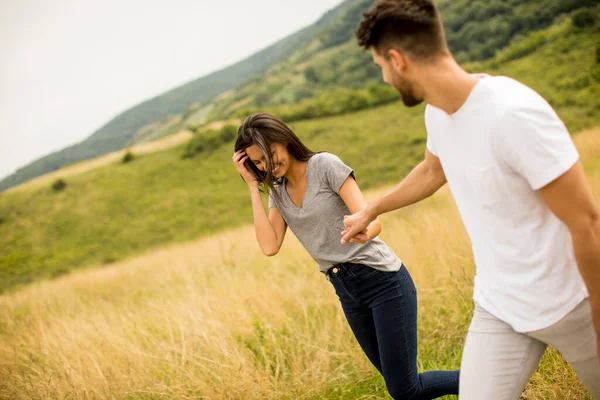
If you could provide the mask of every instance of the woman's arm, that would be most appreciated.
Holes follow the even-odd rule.
[[[341,240],[342,244],[348,242],[356,233],[361,231],[371,221],[381,214],[413,204],[422,200],[432,195],[446,183],[446,178],[439,158],[426,149],[425,159],[412,170],[401,183],[396,186],[392,191],[346,219],[346,226],[351,228],[345,231]]]
[[[271,208],[268,217],[264,207],[259,189],[258,182],[251,172],[245,167],[244,163],[248,158],[246,154],[242,151],[234,153],[233,160],[237,170],[248,185],[250,191],[251,197],[256,238],[264,255],[271,256],[277,254],[281,247],[285,234],[287,226],[283,218],[277,208]]]
[[[287,226],[278,209],[274,207],[269,209],[269,215],[267,216],[258,187],[258,186],[250,188],[252,203],[255,230],[256,238],[263,253],[267,256],[274,256],[279,252],[285,235]]]
[[[368,205],[357,183],[353,177],[349,176],[339,189],[339,194],[351,213],[353,214],[363,209]],[[381,231],[381,224],[376,218],[367,226],[366,230],[355,236],[350,242],[363,244],[379,235]]]

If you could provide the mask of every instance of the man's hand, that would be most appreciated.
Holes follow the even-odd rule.
[[[366,243],[369,239],[367,235],[367,228],[370,223],[376,219],[368,215],[366,208],[352,215],[344,217],[344,224],[346,229],[341,233],[342,235],[341,244],[353,243]]]
[[[349,243],[358,244],[363,244],[367,243],[370,239],[368,235],[367,231],[363,231],[356,234],[351,240],[350,238]],[[344,235],[348,232],[350,228],[349,226],[345,226],[345,230],[340,234]],[[348,216],[343,217],[346,219]]]

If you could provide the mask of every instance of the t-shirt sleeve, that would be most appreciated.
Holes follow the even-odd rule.
[[[351,176],[355,179],[354,172],[352,168],[343,163],[341,159],[334,155],[329,153],[321,153],[317,155],[319,157],[318,168],[318,172],[322,181],[335,192],[338,193],[341,187],[348,177]]]
[[[501,121],[495,135],[495,147],[501,159],[513,170],[526,179],[532,189],[537,190],[547,185],[558,178],[570,169],[579,160],[579,154],[566,127],[548,103],[542,104],[527,108],[523,107],[509,111]]]
[[[277,205],[275,200],[273,196],[273,195],[272,191],[269,195],[268,200],[268,207],[269,209],[273,208],[277,208]],[[274,190],[273,188],[272,190]]]
[[[431,106],[428,105],[425,110],[425,123],[427,136],[426,145],[427,150],[438,158],[438,153],[435,147],[434,139],[433,134],[433,130],[430,126],[432,122],[431,121],[432,117],[433,119],[432,113]]]
[[[429,152],[435,156],[438,157],[438,154],[433,142],[432,135],[428,134],[427,136],[426,147]]]

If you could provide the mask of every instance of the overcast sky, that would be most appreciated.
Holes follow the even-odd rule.
[[[315,21],[328,10],[340,4],[343,0],[168,0],[0,0],[0,179],[39,157],[82,140],[125,109],[162,92],[236,62]]]

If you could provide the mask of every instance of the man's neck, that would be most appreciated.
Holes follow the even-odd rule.
[[[423,80],[424,100],[429,104],[444,111],[449,115],[456,113],[465,103],[471,92],[479,80],[479,76],[472,75],[464,70],[451,58],[447,58],[434,66],[429,67],[424,71]]]

